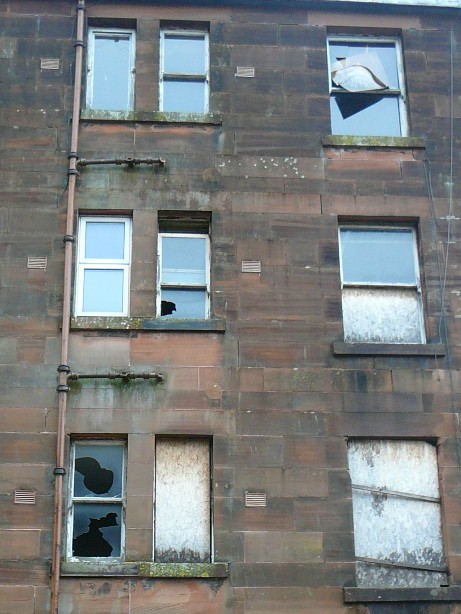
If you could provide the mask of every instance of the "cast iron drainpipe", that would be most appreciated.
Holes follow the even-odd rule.
[[[142,379],[147,380],[154,379],[159,382],[163,382],[165,376],[161,373],[155,372],[145,372],[139,373],[125,371],[118,373],[88,373],[90,374],[69,373],[67,377],[68,381],[76,381],[82,379],[107,379],[111,380],[116,379],[121,379],[125,382],[136,379]]]
[[[51,577],[51,589],[50,614],[58,614],[60,585],[60,566],[62,546],[62,520],[64,461],[65,447],[65,423],[68,391],[67,376],[71,369],[67,366],[69,338],[72,262],[75,188],[77,172],[76,168],[82,84],[82,70],[85,0],[77,0],[77,21],[75,47],[75,62],[71,138],[68,169],[67,207],[64,261],[62,324],[61,345],[61,363],[58,369],[58,417],[56,455],[56,466],[54,470],[55,480],[55,491]]]
[[[78,168],[93,165],[112,165],[110,164],[119,165],[126,164],[130,168],[143,164],[150,165],[157,165],[160,167],[164,167],[166,163],[165,159],[159,158],[140,158],[126,157],[128,158],[116,159],[78,159],[76,164]]]

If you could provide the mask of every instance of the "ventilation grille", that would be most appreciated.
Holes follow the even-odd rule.
[[[249,261],[245,260],[243,261],[242,262],[242,272],[245,273],[261,273],[261,261]]]
[[[254,67],[238,67],[237,66],[235,75],[236,77],[245,78],[251,78],[255,77],[255,71]]]
[[[40,61],[40,68],[43,70],[59,70],[60,66],[60,61],[59,59],[47,58],[42,58]]]
[[[248,492],[247,490],[245,493],[245,507],[266,507],[266,493]]]
[[[46,270],[47,266],[47,257],[33,257],[29,256],[27,260],[27,268],[30,269],[39,269]]]
[[[14,493],[14,503],[17,504],[36,505],[36,491],[30,490],[16,489]]]

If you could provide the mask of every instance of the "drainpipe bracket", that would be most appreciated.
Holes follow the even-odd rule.
[[[62,467],[55,467],[53,470],[53,475],[57,476],[58,475],[62,475],[62,476],[66,475],[66,469]]]
[[[57,386],[57,392],[60,393],[66,393],[70,390],[68,385],[64,384],[61,384]]]
[[[71,243],[75,242],[75,237],[72,235],[66,235],[63,237],[63,241],[64,243],[68,242],[72,242]]]

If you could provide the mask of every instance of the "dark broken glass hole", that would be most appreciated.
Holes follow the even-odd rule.
[[[88,531],[79,535],[73,539],[73,555],[83,557],[107,557],[111,556],[114,547],[105,539],[100,529],[107,527],[118,526],[116,513],[111,512],[100,518],[90,518],[89,521]]]
[[[370,107],[379,102],[384,98],[383,96],[369,95],[363,95],[355,93],[350,95],[337,95],[336,98],[337,105],[344,120]]]
[[[108,492],[112,486],[114,477],[114,475],[111,470],[103,468],[96,459],[89,457],[80,457],[75,460],[75,470],[84,476],[84,484],[87,489],[97,494],[103,494]]]
[[[173,302],[161,300],[161,316],[171,315],[175,310],[176,312],[176,304]]]

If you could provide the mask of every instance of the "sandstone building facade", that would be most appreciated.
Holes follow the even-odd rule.
[[[459,419],[461,351],[460,225],[461,5],[457,0],[362,1],[358,0],[182,0],[4,0],[0,7],[0,610],[4,614],[139,614],[173,612],[180,614],[454,614],[461,611],[461,436]]]

